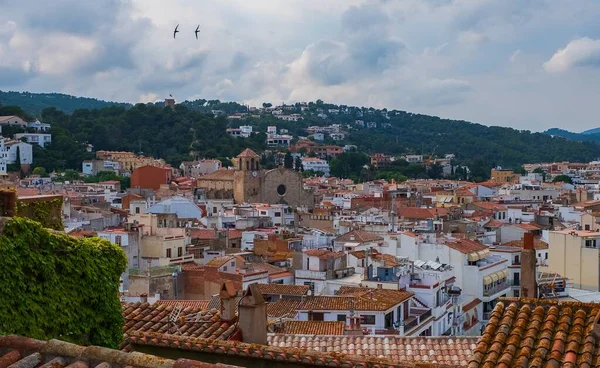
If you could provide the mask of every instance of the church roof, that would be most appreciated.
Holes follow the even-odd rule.
[[[252,150],[248,148],[241,153],[237,156],[235,157],[240,158],[258,158],[259,156]]]

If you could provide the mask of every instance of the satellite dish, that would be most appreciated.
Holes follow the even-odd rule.
[[[308,296],[311,296],[312,295],[312,291],[309,289],[307,293]]]

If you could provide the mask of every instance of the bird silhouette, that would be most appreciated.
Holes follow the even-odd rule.
[[[195,34],[197,40],[198,38],[198,33],[200,33],[199,26],[200,25],[198,25],[195,31]]]
[[[176,33],[180,32],[178,30],[179,24],[178,24],[175,29],[173,33],[174,40],[176,37]]]

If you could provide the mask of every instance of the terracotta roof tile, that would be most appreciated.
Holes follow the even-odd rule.
[[[327,260],[329,257],[333,257],[335,259],[342,257],[345,254],[342,252],[333,252],[328,250],[322,249],[309,249],[304,252],[307,256],[316,257],[323,260]]]
[[[284,321],[281,329],[280,329],[275,332],[279,334],[294,335],[344,335],[346,324],[344,321]]]
[[[379,367],[410,368],[423,368],[462,367],[467,365],[470,353],[476,346],[476,338],[470,337],[457,338],[453,337],[434,338],[428,337],[407,337],[340,336],[268,335],[268,345],[249,344],[236,341],[219,341],[185,336],[163,335],[141,333],[135,336],[128,336],[125,341],[130,344],[153,346],[169,346],[184,350],[213,354],[256,359],[272,362],[290,363],[296,365],[343,367],[355,367],[374,368]],[[252,361],[248,361],[248,366],[252,366]]]
[[[241,152],[238,156],[235,157],[240,158],[246,158],[246,157],[250,158],[255,157],[253,158],[258,158],[259,156],[252,150],[248,148],[245,149],[245,150]]]
[[[400,218],[411,219],[421,219],[419,220],[433,219],[437,216],[447,216],[448,213],[446,209],[442,208],[432,208],[410,207],[406,207],[399,210],[398,215]]]
[[[466,312],[472,309],[478,305],[482,303],[482,300],[478,299],[480,298],[476,298],[471,301],[472,302],[467,303],[462,306],[462,311],[465,312]]]
[[[460,252],[464,254],[467,254],[484,250],[489,249],[488,247],[476,241],[468,239],[458,239],[458,240],[451,242],[446,243],[447,246]]]
[[[366,231],[360,230],[353,230],[338,237],[334,239],[337,242],[373,242],[382,241],[383,238],[375,234]]]
[[[476,207],[484,210],[493,211],[503,211],[507,210],[506,206],[503,205],[495,202],[483,202],[480,201],[476,202],[472,202],[471,204]]]
[[[297,314],[297,310],[300,305],[302,301],[298,299],[281,299],[267,304],[267,313],[268,317],[277,318],[284,318],[282,317],[290,318],[294,318]]]
[[[155,304],[171,306],[181,306],[184,308],[196,308],[200,310],[204,310],[208,309],[208,307],[210,300],[157,300]]]
[[[268,284],[258,284],[260,290],[263,295],[288,295],[299,296],[306,295],[309,289],[309,286],[302,285]]]
[[[190,231],[190,237],[196,239],[208,240],[212,240],[217,238],[217,234],[215,229],[203,229],[191,228]]]
[[[484,225],[483,225],[484,227],[493,228],[499,228],[505,225],[504,224],[502,221],[496,220],[491,220]]]
[[[69,367],[73,368],[116,367],[155,368],[188,368],[196,367],[201,368],[218,367],[222,368],[233,367],[228,365],[207,363],[185,359],[172,360],[137,352],[130,353],[96,346],[82,346],[58,340],[42,341],[25,337],[10,335],[12,336],[0,336],[0,367],[34,367],[39,366],[59,368]]]
[[[275,334],[267,336],[269,345],[288,349],[303,349],[308,352],[314,351],[345,356],[362,356],[377,360],[382,367],[388,364],[403,367],[411,367],[415,366],[424,367],[463,367],[467,365],[472,352],[476,348],[477,337],[408,337],[386,336],[319,336],[279,335]]]
[[[298,308],[300,310],[349,310],[353,309],[357,311],[385,311],[412,297],[414,294],[410,292],[398,290],[363,288],[342,286],[338,291],[336,296],[314,296],[306,297]]]
[[[495,306],[487,326],[469,361],[469,368],[493,366],[511,367],[522,366],[551,367],[574,367],[589,368],[600,363],[600,342],[593,331],[600,314],[600,303],[584,303],[553,300],[502,298]]]
[[[540,239],[535,239],[534,242],[534,248],[537,250],[546,250],[549,248],[548,243],[547,243]],[[504,246],[523,248],[523,241],[522,239],[520,240],[516,240],[501,244]]]
[[[206,266],[213,267],[221,267],[231,261],[234,261],[235,258],[232,256],[222,256],[220,257],[216,257],[210,260],[206,265]]]
[[[145,332],[149,332],[162,334],[167,333],[178,335],[182,335],[215,339],[226,339],[231,336],[235,328],[234,323],[221,321],[220,314],[218,309],[204,310],[202,305],[180,306],[174,304],[157,303],[151,304],[138,302],[123,304],[123,314],[125,321],[123,328],[124,334],[129,335]],[[177,314],[177,308],[179,311],[178,319],[173,323],[169,321],[169,316]],[[187,316],[195,321],[187,321],[186,316]]]

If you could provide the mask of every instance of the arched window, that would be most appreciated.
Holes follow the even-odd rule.
[[[244,161],[246,162],[246,170],[250,170],[250,162],[248,160]]]

